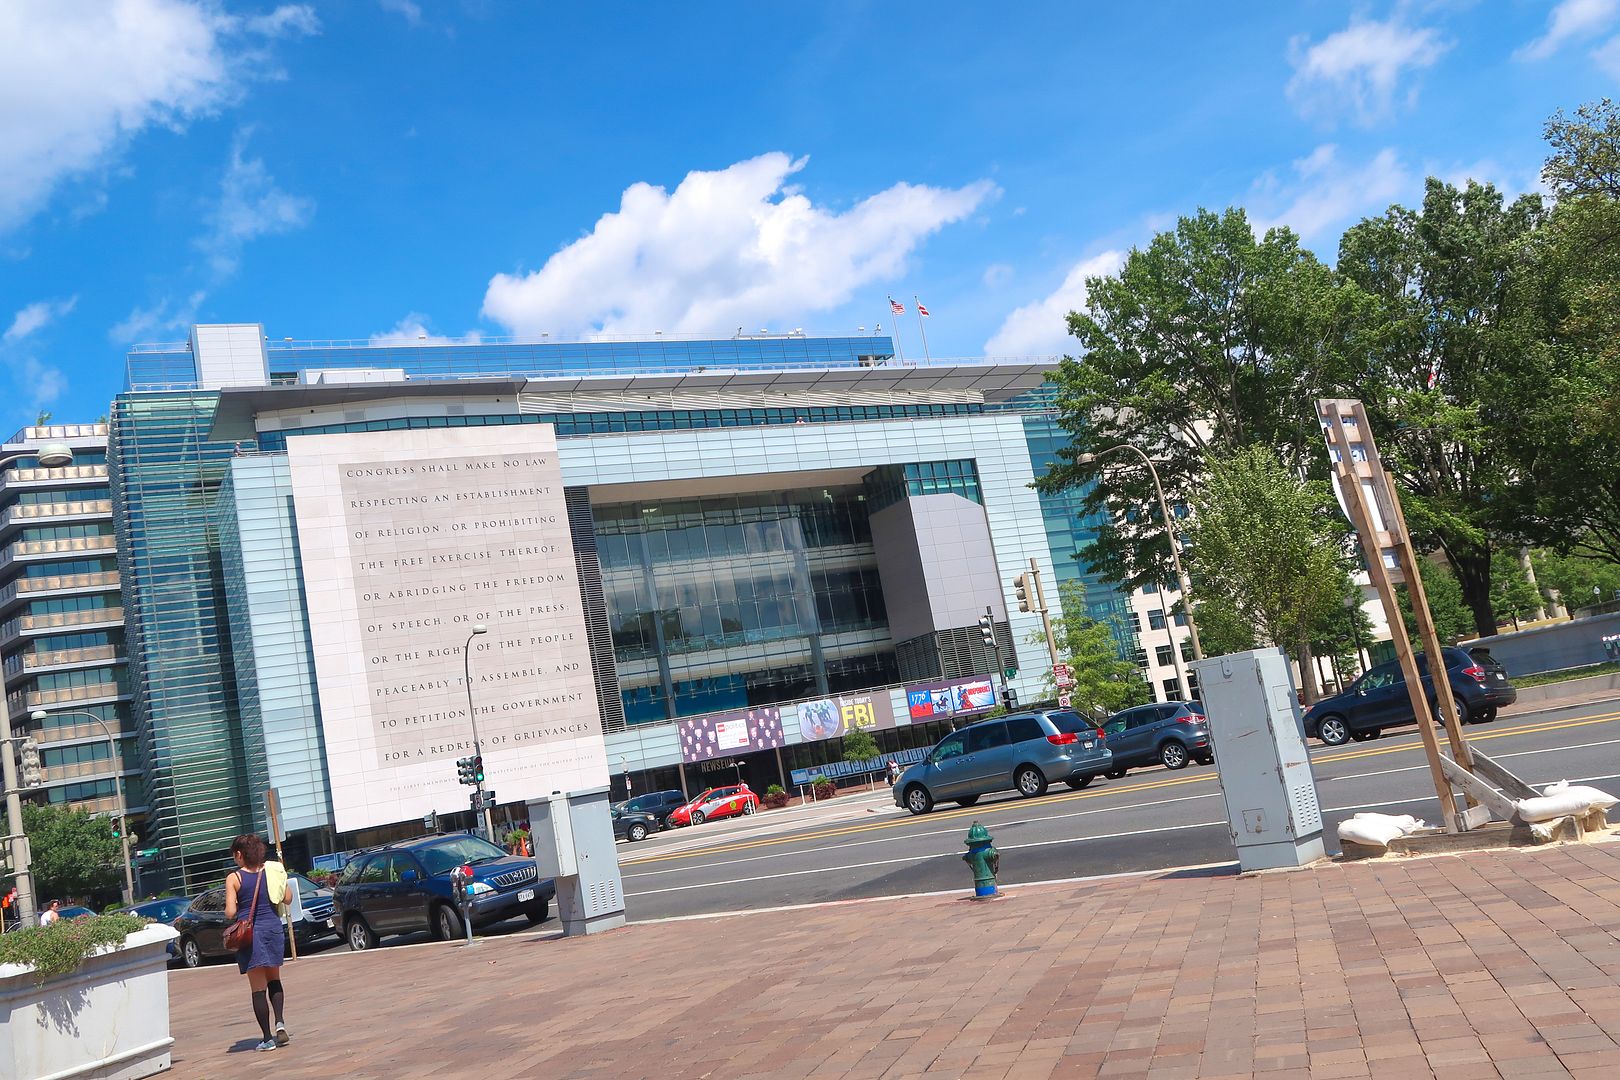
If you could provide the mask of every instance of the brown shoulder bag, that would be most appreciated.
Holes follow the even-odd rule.
[[[253,928],[257,900],[264,881],[264,873],[262,868],[258,876],[249,912],[245,920],[239,919],[231,924],[223,933],[223,944],[227,949],[239,950],[251,947],[253,940]]]

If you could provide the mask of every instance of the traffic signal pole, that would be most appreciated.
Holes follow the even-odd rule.
[[[14,740],[8,709],[0,707],[0,783],[3,787],[6,807],[9,861],[17,894],[15,906],[16,918],[24,920],[32,919],[36,912],[32,873],[30,869],[30,851],[22,820],[20,792],[13,745]]]
[[[495,842],[491,808],[485,796],[481,743],[479,738],[470,677],[470,647],[474,637],[487,633],[487,627],[478,623],[469,635],[464,646],[464,683],[466,688],[473,741],[473,753],[480,764],[475,773],[475,789],[483,823],[485,836],[491,843]]]

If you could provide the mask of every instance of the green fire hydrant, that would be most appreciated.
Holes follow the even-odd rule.
[[[962,857],[974,874],[975,890],[974,899],[992,898],[999,895],[996,876],[999,869],[999,853],[993,845],[991,836],[982,825],[975,820],[964,842],[968,850]]]

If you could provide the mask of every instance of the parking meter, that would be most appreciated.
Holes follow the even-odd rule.
[[[469,886],[473,878],[473,869],[469,864],[452,869],[451,880],[454,900],[460,912],[464,928],[466,944],[470,946],[474,944]]]

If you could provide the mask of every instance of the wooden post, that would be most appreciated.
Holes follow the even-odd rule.
[[[265,790],[265,801],[268,819],[278,861],[285,867],[282,844],[283,838],[279,820],[279,802],[276,790],[272,787]],[[287,940],[291,959],[297,959],[296,939],[293,926],[293,917],[292,904],[287,904],[286,925]],[[289,880],[289,893],[295,888]]]
[[[1421,597],[1421,584],[1405,553],[1409,550],[1404,541],[1405,530],[1401,522],[1384,520],[1385,529],[1379,530],[1362,483],[1362,464],[1380,471],[1368,479],[1388,481],[1377,462],[1364,412],[1359,402],[1322,401],[1319,405],[1329,446],[1338,451],[1338,459],[1333,463],[1344,505],[1359,536],[1369,575],[1379,594],[1392,632],[1392,642],[1406,683],[1447,832],[1457,833],[1464,830],[1451,785],[1445,773],[1433,725],[1427,721],[1428,704],[1416,658],[1404,630],[1404,622],[1395,590],[1396,579],[1405,580],[1413,597]],[[1360,430],[1353,440],[1343,420],[1347,408]],[[1397,564],[1393,571],[1385,564],[1384,550],[1395,547]],[[1358,443],[1365,449],[1364,461],[1358,463],[1352,448]],[[1445,677],[1442,657],[1440,676]]]

